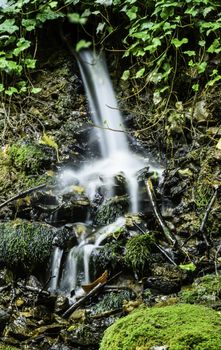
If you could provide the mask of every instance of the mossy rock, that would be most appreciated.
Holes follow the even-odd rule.
[[[221,276],[211,275],[207,275],[200,278],[196,279],[190,288],[186,289],[184,289],[180,294],[182,302],[183,301],[187,303],[198,303],[205,304],[209,306],[214,306],[218,304],[221,305]]]
[[[125,255],[124,259],[126,264],[129,268],[131,268],[136,272],[143,272],[145,268],[148,268],[149,263],[151,259],[150,253],[153,246],[154,240],[154,236],[148,233],[147,233],[145,234],[140,234],[136,236],[129,239],[126,244]]]
[[[22,172],[23,170],[27,174],[34,174],[42,172],[42,167],[44,171],[49,166],[51,157],[51,151],[48,147],[32,142],[22,142],[20,141],[9,146],[7,152],[11,165],[12,166]]]
[[[32,271],[35,267],[44,263],[49,258],[52,248],[52,242],[55,235],[55,229],[51,228],[50,226],[37,223],[33,223],[23,220],[16,220],[14,221],[10,221],[6,223],[0,223],[0,234],[1,238],[0,245],[0,263],[5,266],[16,270]]]
[[[95,216],[95,223],[100,226],[103,226],[112,223],[119,217],[123,215],[128,212],[129,207],[128,196],[116,196],[114,197],[109,199],[103,204],[99,207],[97,212]]]
[[[185,350],[189,349],[196,350],[216,350],[220,348],[221,340],[221,316],[213,310],[200,305],[180,304],[175,305],[158,308],[156,307],[150,309],[143,307],[136,310],[127,316],[118,320],[106,330],[100,346],[100,350],[150,350],[161,346],[173,350]]]

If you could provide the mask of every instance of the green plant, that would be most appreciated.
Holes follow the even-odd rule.
[[[120,50],[123,58],[132,58],[132,66],[127,66],[122,75],[122,80],[135,80],[134,93],[137,93],[150,83],[154,88],[155,101],[161,102],[161,95],[168,94],[167,106],[172,95],[176,94],[177,76],[183,82],[188,82],[186,94],[191,94],[191,86],[194,93],[198,92],[204,86],[210,88],[220,81],[221,77],[218,61],[215,59],[221,51],[220,35],[221,31],[221,3],[217,0],[161,0],[141,2],[137,0],[98,0],[91,2],[82,2],[78,0],[48,1],[40,0],[12,1],[9,6],[1,8],[0,19],[0,67],[2,79],[0,90],[7,95],[11,95],[15,93],[38,92],[39,87],[33,87],[30,78],[29,71],[35,69],[37,63],[38,35],[38,30],[44,28],[47,23],[68,21],[79,28],[83,28],[82,37],[87,30],[85,26],[90,25],[90,35],[86,39],[82,38],[73,47],[78,51],[91,45],[104,46],[113,51]],[[136,81],[142,81],[142,87],[138,82],[138,88]],[[214,63],[210,65],[211,57]]]
[[[118,320],[106,330],[100,346],[100,350],[136,350],[140,349],[144,350],[148,350],[156,348],[167,347],[171,350],[185,350],[189,349],[198,350],[214,350],[218,349],[221,342],[221,337],[220,333],[221,321],[220,315],[213,310],[205,307],[197,305],[182,304],[176,305],[157,308],[157,307],[149,309],[144,307],[136,310],[127,316]]]
[[[147,267],[150,261],[150,254],[152,246],[153,246],[154,240],[153,236],[150,234],[143,234],[131,238],[127,241],[125,249],[125,254],[124,258],[126,265],[134,270],[135,273],[140,272],[142,273],[145,267]]]

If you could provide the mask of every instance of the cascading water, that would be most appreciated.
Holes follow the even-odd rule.
[[[137,213],[139,209],[138,183],[137,178],[138,171],[147,166],[160,175],[162,174],[162,169],[160,166],[151,164],[148,157],[144,157],[131,151],[129,145],[126,132],[124,128],[122,116],[118,108],[113,89],[103,57],[99,56],[92,52],[83,50],[80,54],[78,62],[83,81],[88,99],[90,111],[93,122],[93,129],[98,140],[98,147],[100,147],[100,158],[96,160],[88,160],[87,164],[77,171],[67,169],[60,173],[59,182],[61,187],[65,187],[77,181],[85,189],[88,197],[93,203],[97,190],[101,187],[105,188],[105,200],[115,195],[113,186],[115,176],[123,173],[126,180],[127,190],[130,203],[130,213]],[[84,240],[80,241],[78,246],[72,248],[67,257],[60,282],[56,282],[60,289],[69,292],[77,286],[77,276],[79,272],[79,261],[82,260],[81,273],[83,268],[83,282],[89,282],[89,263],[90,255],[94,248],[99,246],[100,242],[99,239],[100,231],[98,231],[93,245]],[[53,266],[57,269],[55,261]],[[59,252],[55,251],[56,255]],[[55,274],[52,270],[52,275]]]

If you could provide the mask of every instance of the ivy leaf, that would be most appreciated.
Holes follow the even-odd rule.
[[[188,51],[184,51],[184,54],[188,55],[189,57],[197,55],[196,54],[196,52],[192,50],[186,50]]]
[[[188,43],[188,39],[186,38],[182,38],[184,39],[180,40],[176,38],[175,38],[171,40],[171,44],[172,44],[177,48],[181,47],[182,45]]]
[[[14,49],[13,52],[14,55],[17,56],[23,51],[30,47],[31,43],[30,41],[25,39],[26,38],[20,38],[17,42],[16,46],[18,47]]]
[[[31,91],[31,93],[35,94],[39,93],[42,89],[40,88],[32,88]]]
[[[123,81],[129,80],[128,79],[130,75],[130,70],[125,70],[122,75],[121,78]]]
[[[220,150],[221,150],[221,137],[216,145],[216,148]]]
[[[86,41],[82,39],[83,40],[80,40],[77,44],[75,50],[76,48],[76,52],[78,52],[82,49],[84,49],[90,47],[92,43],[88,41]]]
[[[129,18],[130,20],[131,21],[137,18],[137,14],[138,8],[137,6],[133,6],[129,9],[125,9],[125,11],[124,11]]]
[[[196,269],[196,265],[194,263],[190,263],[188,264],[180,264],[179,266],[182,270],[189,271],[195,271]]]
[[[216,38],[207,50],[207,52],[212,53],[219,53],[221,51],[221,47],[219,39],[217,37],[217,40]]]
[[[81,17],[79,13],[69,13],[67,16],[70,22],[71,23],[75,23],[84,25],[87,21],[87,18],[85,17]]]
[[[99,34],[97,33],[102,32],[106,24],[105,22],[100,22],[97,27],[96,30],[96,34]]]
[[[24,60],[24,64],[25,64],[27,68],[34,69],[36,65],[36,59],[30,59],[28,58]]]
[[[32,19],[22,19],[22,26],[26,28],[25,29],[28,31],[31,31],[35,29],[36,25],[36,20]]]
[[[13,23],[15,23],[15,19],[7,19],[1,24],[0,25],[0,33],[4,33],[6,32],[10,34],[11,34],[17,31],[19,28],[18,26]]]
[[[15,93],[18,93],[18,90],[14,87],[9,87],[6,91],[5,89],[5,94],[11,96]]]
[[[135,78],[139,78],[142,77],[145,71],[145,68],[141,68],[140,70],[136,72],[136,74]]]
[[[201,74],[205,72],[207,66],[207,62],[204,61],[198,65],[197,70],[199,74]]]

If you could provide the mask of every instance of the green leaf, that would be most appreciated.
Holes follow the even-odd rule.
[[[42,89],[40,88],[32,88],[31,91],[31,93],[35,94],[39,93]]]
[[[189,57],[197,55],[196,54],[196,52],[192,50],[186,50],[188,51],[184,51],[184,54],[188,55]]]
[[[84,49],[90,47],[92,43],[88,41],[86,41],[82,39],[83,40],[80,40],[77,44],[75,49],[77,53],[78,52],[82,49]]]
[[[11,34],[17,31],[19,28],[18,26],[13,23],[15,23],[15,19],[7,19],[1,24],[0,25],[0,33],[4,33],[6,32],[10,34]]]
[[[172,44],[177,48],[181,47],[182,45],[188,43],[188,39],[186,38],[182,38],[184,39],[180,40],[176,38],[175,38],[171,40],[171,44]]]
[[[4,90],[4,85],[2,84],[0,84],[0,92],[3,92]]]
[[[216,38],[207,50],[207,52],[212,53],[219,53],[221,51],[221,47],[219,39],[217,37],[217,40]]]
[[[18,90],[14,87],[9,87],[6,91],[5,89],[5,94],[11,96],[15,93],[18,93]]]
[[[81,17],[79,13],[68,13],[67,18],[68,16],[68,18],[71,23],[75,23],[84,25],[87,21],[87,18],[85,17]]]
[[[139,78],[142,77],[145,71],[145,68],[141,68],[140,70],[136,72],[136,74],[135,78]]]
[[[195,271],[196,269],[196,265],[194,263],[190,263],[188,264],[180,264],[179,266],[182,270],[189,271]]]
[[[22,19],[22,26],[26,28],[25,29],[28,31],[31,31],[35,29],[36,25],[36,20],[32,19]]]
[[[129,80],[128,79],[130,75],[130,70],[125,70],[122,75],[121,78],[123,81]]]
[[[131,21],[137,18],[138,7],[137,6],[133,6],[129,9],[126,9],[125,11],[127,16],[129,17],[130,21]]]
[[[25,64],[27,68],[34,69],[36,65],[36,61],[38,60],[34,59],[28,59],[28,58],[24,60],[24,64]]]
[[[106,24],[105,22],[100,22],[97,27],[96,30],[96,34],[99,34],[97,33],[102,32]]]
[[[17,42],[16,46],[18,47],[14,49],[13,52],[14,55],[17,56],[23,51],[30,47],[31,43],[30,41],[25,39],[26,38],[20,38]]]
[[[221,150],[221,137],[216,145],[216,148],[220,150]]]
[[[197,68],[199,74],[201,74],[205,72],[207,66],[207,62],[204,61],[198,65]]]
[[[192,85],[192,90],[196,92],[200,91],[199,90],[199,84],[197,83]]]

